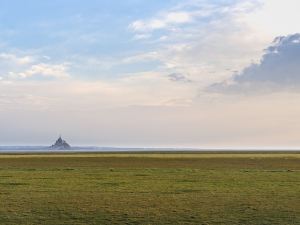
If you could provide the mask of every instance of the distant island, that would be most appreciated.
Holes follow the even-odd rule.
[[[56,140],[55,144],[54,144],[51,146],[50,147],[51,150],[70,150],[71,148],[71,146],[64,140],[63,140],[61,136]]]

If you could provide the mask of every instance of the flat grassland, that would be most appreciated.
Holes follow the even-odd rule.
[[[33,154],[17,155],[12,154],[0,155],[0,224],[177,224],[273,224],[300,224],[300,153],[293,153],[142,153],[128,153],[58,154]]]

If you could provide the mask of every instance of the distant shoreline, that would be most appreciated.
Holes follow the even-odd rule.
[[[279,153],[283,152],[286,153],[290,152],[295,153],[300,153],[300,148],[255,148],[183,148],[185,147],[179,148],[168,148],[140,147],[142,148],[135,147],[129,148],[131,147],[101,147],[93,146],[91,147],[87,146],[83,146],[73,147],[68,150],[54,150],[49,147],[45,146],[0,146],[0,154],[13,153],[58,153],[123,153],[183,153],[242,153]]]

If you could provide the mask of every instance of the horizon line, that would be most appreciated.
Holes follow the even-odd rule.
[[[278,151],[282,150],[291,151],[300,151],[300,146],[298,147],[290,147],[286,146],[281,147],[267,146],[240,146],[236,147],[232,146],[220,147],[214,146],[216,147],[208,146],[191,147],[181,146],[175,146],[177,147],[171,146],[164,147],[160,146],[110,146],[90,145],[78,145],[76,146],[72,146],[70,147],[74,149],[87,148],[92,148],[101,150],[108,149],[114,149],[118,150],[118,149],[122,150],[122,149],[126,150],[130,149],[137,150],[176,150],[206,151],[206,150],[211,151],[213,150],[218,151],[245,151],[249,150],[258,151]],[[4,148],[15,148],[21,150],[23,149],[21,148],[27,148],[23,150],[26,150],[30,148],[34,148],[36,151],[37,149],[38,148],[49,148],[49,146],[47,145],[0,145],[0,150],[4,150]]]

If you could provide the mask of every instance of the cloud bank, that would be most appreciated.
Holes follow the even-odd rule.
[[[259,64],[254,64],[245,69],[240,75],[235,76],[234,80],[239,83],[248,82],[270,82],[282,85],[292,85],[300,83],[300,34],[295,34],[293,35],[277,37],[274,41],[272,45],[266,49],[266,52],[263,56]]]
[[[257,91],[259,89],[271,90],[286,89],[294,89],[300,87],[300,33],[284,36],[280,36],[274,39],[271,45],[267,48],[259,63],[254,63],[244,69],[241,73],[237,73],[233,78],[224,82],[212,85],[212,88],[230,91],[235,90],[241,91],[243,89],[248,91],[251,90]]]

